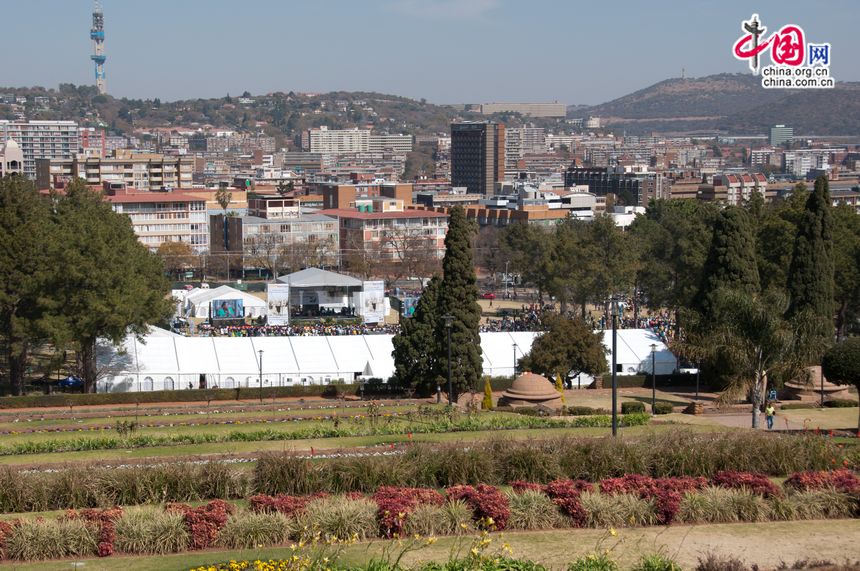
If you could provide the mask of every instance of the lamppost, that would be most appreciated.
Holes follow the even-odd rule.
[[[505,271],[503,279],[504,280],[505,290],[505,299],[507,299],[508,295],[508,267],[509,261],[505,261]]]
[[[695,398],[697,402],[699,398],[699,386],[700,366],[700,362],[697,362],[696,367],[696,389]]]
[[[262,368],[263,350],[261,349],[258,351],[259,355],[259,397],[261,404],[263,401],[263,385]]]
[[[611,301],[612,339],[612,378],[611,376],[612,407],[611,411],[612,415],[612,433],[613,437],[617,436],[618,427],[617,404],[617,326],[618,312],[617,301],[613,298]]]
[[[445,325],[447,332],[447,342],[448,364],[447,376],[448,386],[448,404],[453,405],[452,369],[451,342],[451,333],[454,316],[447,314],[441,317],[445,321]]]
[[[656,395],[656,375],[655,360],[657,345],[653,343],[649,346],[651,347],[652,367],[652,397],[651,402],[652,412],[652,416],[655,415]]]
[[[513,349],[513,356],[514,358],[513,363],[514,377],[516,377],[518,367],[517,366],[517,351],[518,347],[517,343],[513,343],[512,347]]]

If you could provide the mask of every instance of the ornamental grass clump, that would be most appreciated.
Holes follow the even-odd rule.
[[[567,567],[567,571],[619,571],[619,566],[607,549],[603,551],[595,552],[590,553],[571,562]]]
[[[507,529],[524,530],[536,530],[558,528],[566,525],[565,519],[553,501],[541,491],[527,489],[517,492],[515,491],[507,494],[510,510],[510,516],[507,522]]]
[[[630,526],[651,525],[657,522],[657,518],[653,500],[644,499],[635,494],[626,493],[612,494],[603,494],[595,492],[583,492],[580,496],[580,503],[585,513],[583,527],[602,528],[610,528]]]
[[[116,538],[114,542],[114,547],[118,552],[130,554],[150,554],[159,555],[180,552],[186,549],[189,545],[191,536],[186,526],[183,514],[169,511],[154,507],[138,507],[129,509],[115,522]]]
[[[779,520],[795,520],[841,518],[849,518],[857,514],[857,500],[849,494],[830,488],[824,488],[793,492],[781,497],[774,498],[771,503],[772,517]]]
[[[756,522],[771,520],[773,512],[771,506],[765,498],[745,488],[738,489],[715,487],[708,487],[697,492],[686,493],[682,499],[679,507],[678,520],[687,523],[715,523]]]
[[[361,540],[379,536],[379,526],[377,520],[377,503],[367,499],[351,499],[344,496],[332,496],[325,498],[313,500],[306,505],[304,511],[298,514],[296,518],[296,533],[299,539],[308,540],[318,536],[340,540],[348,540],[354,538]]]
[[[292,534],[296,532],[296,525],[295,520],[280,513],[258,513],[243,511],[229,517],[218,537],[217,545],[233,549],[248,549],[263,545],[267,546],[286,543]]]
[[[96,525],[80,519],[52,519],[50,520],[37,520],[21,522],[13,528],[6,538],[6,556],[10,559],[25,561],[66,558],[67,557],[92,557],[98,554],[98,529]]]
[[[428,537],[443,535],[462,535],[476,531],[472,523],[473,515],[471,508],[463,500],[452,500],[446,502],[442,505],[424,504],[416,506],[405,521],[404,530],[404,536],[411,536],[418,535]]]

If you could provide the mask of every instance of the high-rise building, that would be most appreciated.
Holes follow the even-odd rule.
[[[565,173],[565,186],[570,187],[587,184],[589,192],[599,197],[604,197],[609,194],[613,194],[620,202],[627,206],[647,206],[651,200],[665,199],[669,190],[669,186],[663,187],[663,174],[650,172],[634,173],[625,172],[618,168],[583,168],[571,166]]]
[[[770,146],[777,146],[787,142],[791,142],[793,139],[793,128],[782,125],[776,125],[770,129]]]
[[[78,125],[72,121],[35,121],[23,122],[0,120],[0,141],[15,139],[23,154],[24,165],[23,172],[25,176],[31,179],[36,179],[36,159],[71,159],[78,152],[80,144]]]
[[[385,151],[392,151],[399,154],[406,154],[413,151],[413,139],[411,135],[405,134],[386,134],[371,134],[369,140],[369,151],[372,153],[381,153]]]
[[[491,122],[465,122],[451,124],[451,178],[453,187],[467,187],[467,192],[493,196],[496,183],[504,181],[505,173],[505,125]]]

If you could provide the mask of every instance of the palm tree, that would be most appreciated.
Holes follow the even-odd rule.
[[[731,372],[723,397],[730,398],[748,394],[752,403],[752,428],[759,428],[761,408],[764,402],[769,377],[780,376],[787,378],[801,374],[808,357],[821,349],[814,333],[816,325],[814,316],[806,312],[788,318],[784,317],[790,301],[782,292],[770,290],[757,294],[731,289],[719,289],[714,297],[711,322],[692,327],[684,346],[685,352],[709,362],[716,367],[723,366]]]

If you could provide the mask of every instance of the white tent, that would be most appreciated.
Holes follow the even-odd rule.
[[[226,388],[259,386],[261,375],[263,386],[285,386],[307,384],[326,384],[337,381],[352,382],[361,377],[390,378],[394,372],[392,335],[261,337],[185,337],[155,329],[141,340],[131,335],[119,349],[108,345],[98,351],[100,366],[105,373],[98,386],[99,392],[166,390],[200,386]],[[648,330],[628,330],[618,330],[619,375],[630,375],[651,372],[651,343],[656,345],[655,361],[658,374],[667,374],[676,370],[677,360],[655,334]],[[492,332],[481,334],[483,373],[494,377],[513,375],[515,353],[518,360],[530,352],[532,344],[539,333],[527,332]],[[607,348],[607,363],[611,368],[611,331],[605,331],[604,343]],[[592,380],[582,376],[583,387]]]
[[[265,316],[267,312],[267,304],[265,300],[225,285],[212,289],[198,288],[191,291],[186,295],[184,302],[184,312],[186,317],[207,318],[210,314],[210,303],[223,300],[240,299],[244,304],[245,317],[254,318]]]

